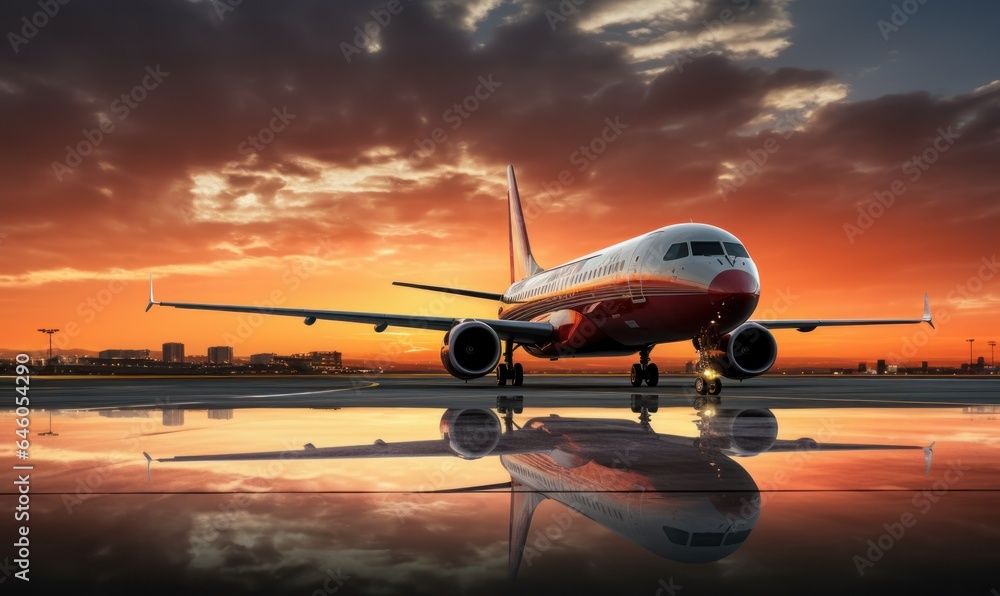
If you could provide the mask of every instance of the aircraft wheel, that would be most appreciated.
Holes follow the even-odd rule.
[[[721,404],[721,399],[722,398],[717,395],[710,395],[708,399],[709,403],[712,405],[716,405],[716,406]]]
[[[641,395],[633,394],[630,399],[630,408],[633,413],[641,413]]]
[[[705,378],[698,376],[695,381],[695,388],[696,392],[700,395],[706,395],[708,392],[708,384]]]
[[[714,379],[708,383],[708,393],[713,396],[716,396],[720,394],[722,389],[722,384],[721,379]]]
[[[630,378],[632,386],[637,387],[641,385],[644,379],[644,375],[641,366],[637,363],[633,365],[631,371]]]
[[[519,363],[515,363],[513,369],[513,378],[512,385],[517,386],[523,386],[523,366]]]
[[[498,365],[496,372],[497,386],[506,386],[507,380],[509,375],[508,368],[506,364],[502,363]]]
[[[651,363],[647,365],[645,373],[645,379],[648,386],[652,387],[658,385],[658,369],[657,365]]]
[[[694,397],[693,404],[694,408],[699,411],[704,409],[708,405],[708,401],[706,397],[702,396]]]

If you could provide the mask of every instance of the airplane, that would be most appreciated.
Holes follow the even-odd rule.
[[[531,249],[513,166],[507,166],[510,270],[511,285],[500,293],[400,282],[395,285],[499,302],[498,319],[427,316],[289,308],[155,301],[151,276],[147,312],[154,306],[298,317],[307,325],[324,320],[372,324],[378,333],[391,326],[444,331],[440,358],[447,373],[466,381],[495,373],[498,386],[524,384],[523,364],[514,362],[513,351],[519,347],[532,356],[551,359],[639,354],[639,362],[632,365],[630,379],[632,386],[659,384],[658,366],[649,359],[655,345],[691,340],[699,356],[696,368],[695,391],[717,405],[723,378],[743,380],[767,373],[777,358],[777,343],[771,329],[794,329],[807,333],[819,327],[888,324],[933,324],[927,293],[921,319],[846,319],[750,320],[758,303],[761,285],[757,267],[743,243],[730,232],[708,224],[688,223],[666,226],[545,270],[537,264]]]
[[[194,455],[155,459],[144,452],[149,472],[152,462],[205,462],[226,461],[375,458],[454,457],[470,460],[497,455],[511,482],[436,491],[444,493],[510,489],[509,576],[515,580],[523,558],[530,562],[540,552],[528,544],[530,522],[537,505],[550,498],[657,555],[673,561],[689,563],[715,562],[732,554],[746,541],[759,518],[761,501],[758,485],[736,459],[769,453],[876,450],[923,450],[926,475],[930,471],[934,444],[923,446],[820,443],[810,438],[778,440],[778,423],[770,409],[703,409],[697,418],[698,437],[656,433],[646,411],[637,421],[618,419],[565,418],[554,414],[530,419],[516,430],[509,409],[503,423],[491,409],[446,409],[439,425],[442,439],[390,443],[379,439],[368,445],[317,448],[309,443],[301,450],[213,455]]]

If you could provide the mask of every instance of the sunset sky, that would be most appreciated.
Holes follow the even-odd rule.
[[[498,0],[410,2],[175,1],[68,3],[50,17],[36,1],[5,2],[0,9],[7,45],[0,53],[0,120],[5,140],[0,168],[0,349],[41,349],[47,345],[38,327],[59,327],[56,344],[66,349],[159,348],[164,341],[184,342],[190,356],[212,345],[233,344],[237,356],[337,349],[349,360],[389,358],[402,363],[436,363],[442,334],[324,322],[306,328],[298,319],[249,320],[245,315],[157,309],[145,314],[147,276],[154,275],[159,299],[425,314],[496,317],[495,303],[392,287],[393,279],[501,292],[509,284],[505,166],[516,166],[535,256],[543,268],[665,225],[693,220],[723,227],[743,240],[762,273],[759,318],[917,317],[929,292],[938,330],[924,326],[777,332],[780,356],[949,363],[968,359],[967,337],[989,362],[988,340],[1000,337],[1000,202],[1000,40],[994,32],[1000,9],[996,3],[746,0],[587,0],[579,4]],[[599,152],[581,154],[611,121],[622,131]],[[694,357],[686,342],[654,351],[659,360]],[[631,359],[596,362],[628,369]],[[525,358],[529,371],[547,363]],[[573,182],[556,183],[565,169]]]

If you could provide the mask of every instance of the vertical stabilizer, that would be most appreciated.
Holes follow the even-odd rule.
[[[509,574],[511,579],[516,579],[525,549],[531,519],[536,508],[545,498],[545,496],[526,487],[512,478],[511,489],[510,531],[509,542]]]
[[[509,165],[507,170],[508,182],[508,195],[510,246],[511,284],[542,271],[532,255],[514,172],[513,166]]]

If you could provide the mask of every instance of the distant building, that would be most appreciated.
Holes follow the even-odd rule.
[[[255,365],[268,365],[272,364],[276,355],[275,353],[261,353],[259,354],[254,354],[250,356],[250,364]]]
[[[883,375],[887,373],[886,361],[883,359],[879,359],[877,362],[877,375]]]
[[[151,353],[149,349],[134,350],[124,349],[108,349],[99,352],[99,358],[104,359],[149,359]]]
[[[862,373],[866,373],[867,371],[867,363],[865,362],[859,362],[857,372]]]
[[[162,344],[162,360],[165,362],[184,362],[184,343],[170,342]]]
[[[690,361],[689,361],[685,363],[685,373],[688,374],[692,374],[695,372],[694,367],[694,362]]]
[[[208,348],[207,358],[209,363],[219,364],[232,363],[234,358],[233,348],[229,346],[217,346]]]
[[[926,374],[928,371],[928,362],[926,361],[922,361],[921,366],[921,368],[922,372]]]
[[[341,352],[333,351],[316,351],[309,354],[313,368],[324,370],[340,370],[343,368]]]

